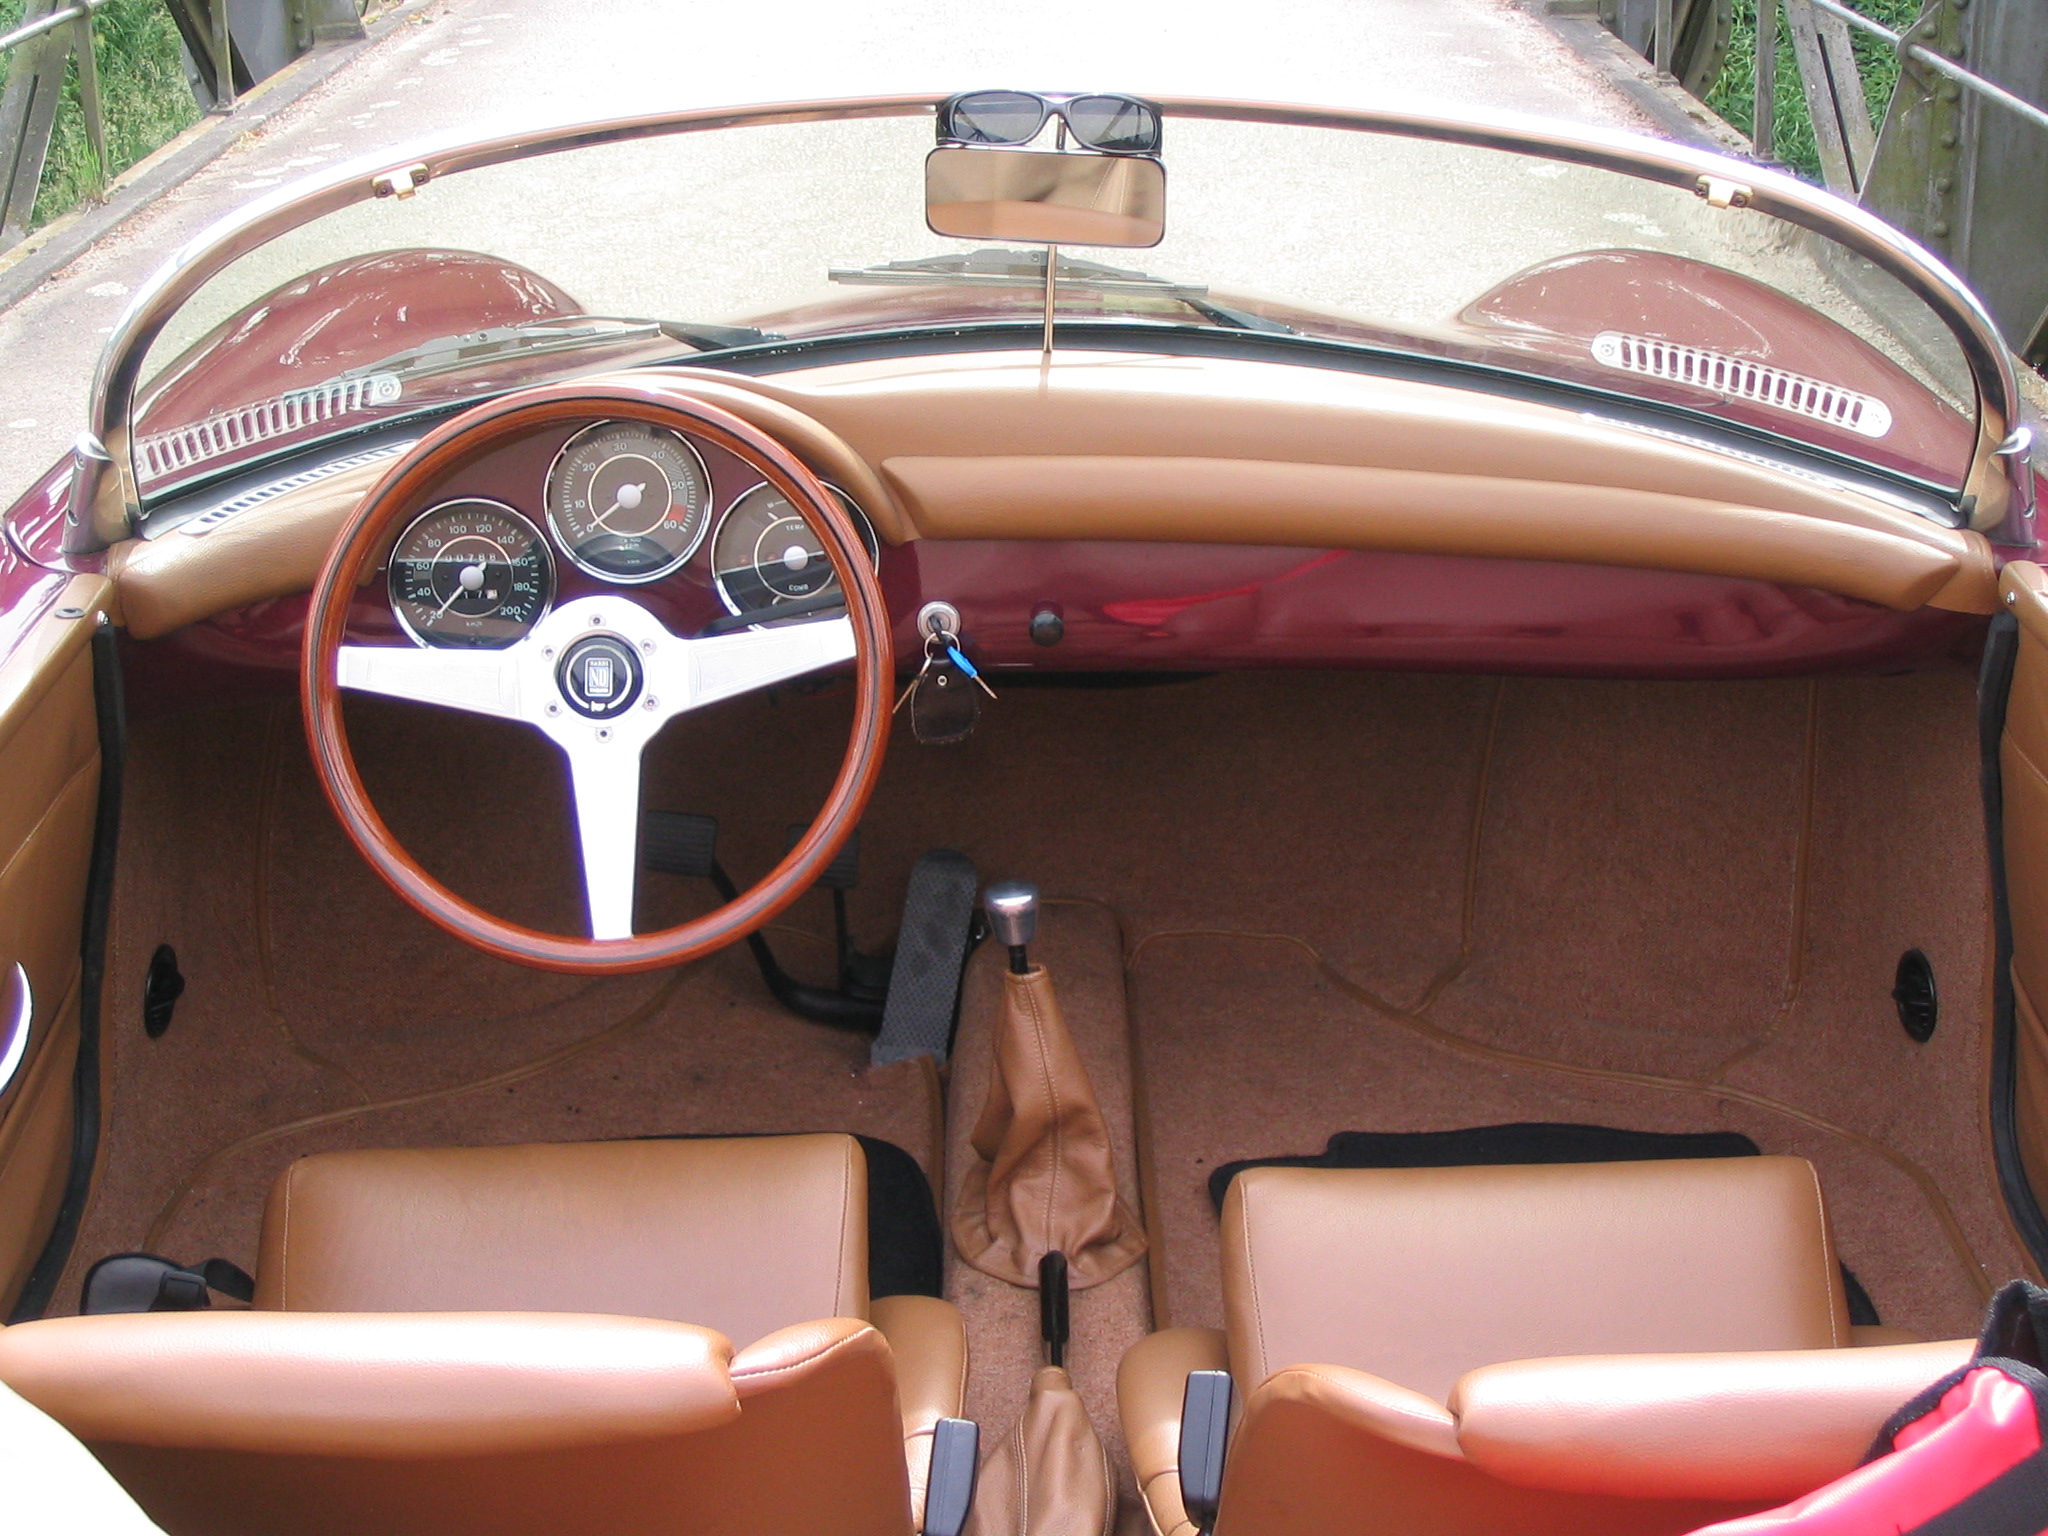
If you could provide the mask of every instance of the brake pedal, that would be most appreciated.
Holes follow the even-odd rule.
[[[647,811],[641,819],[641,856],[643,867],[654,872],[704,879],[712,878],[718,829],[715,817],[666,811]]]
[[[811,1022],[866,1033],[879,1029],[883,1012],[879,994],[869,995],[849,982],[847,965],[842,958],[839,990],[811,986],[788,975],[762,933],[755,931],[745,938],[767,990],[789,1011]],[[651,871],[707,880],[726,903],[737,899],[739,890],[716,856],[717,819],[692,813],[649,811],[642,814],[641,857],[643,867]],[[842,957],[851,947],[846,938],[843,888],[832,887],[838,916]],[[843,868],[839,859],[826,872],[840,871],[849,882],[858,863]]]
[[[974,862],[955,850],[939,849],[924,853],[912,870],[879,1034],[871,1049],[871,1062],[882,1066],[928,1054],[943,1064],[948,1058],[957,1015],[963,971],[976,915],[979,881]]]

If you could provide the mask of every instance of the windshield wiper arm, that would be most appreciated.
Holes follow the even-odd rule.
[[[956,283],[980,286],[1042,288],[1045,280],[1045,254],[1043,250],[1022,251],[985,247],[970,252],[882,263],[860,268],[831,268],[827,274],[833,282],[847,284],[920,285]],[[1177,283],[1165,278],[1076,258],[1062,256],[1055,271],[1058,284],[1099,292],[1139,292],[1180,299],[1201,298],[1209,292],[1206,285]]]
[[[683,343],[696,351],[714,351],[783,339],[777,335],[754,328],[677,321],[589,316],[573,316],[483,329],[430,339],[336,376],[329,384],[382,375],[402,381],[450,372],[505,356],[545,354],[645,342],[665,338]]]
[[[1041,250],[1023,251],[985,247],[970,252],[883,263],[861,268],[829,268],[828,277],[839,284],[932,285],[947,284],[1042,289],[1045,281],[1045,253]],[[1294,328],[1272,319],[1211,301],[1207,285],[1185,283],[1083,259],[1062,256],[1054,273],[1058,285],[1090,292],[1143,294],[1176,300],[1215,323],[1229,328],[1298,335]]]

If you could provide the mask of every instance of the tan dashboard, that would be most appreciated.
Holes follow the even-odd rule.
[[[1003,352],[836,365],[757,380],[709,370],[672,370],[696,394],[768,430],[862,505],[883,540],[1105,540],[1341,549],[1568,562],[1743,578],[1816,589],[1905,611],[1925,606],[1985,614],[1996,604],[1996,577],[1988,541],[1853,489],[1584,412],[1397,379],[1273,363],[1117,354]],[[123,620],[146,639],[255,601],[308,590],[340,523],[388,465],[380,462],[343,472],[253,506],[197,539],[173,533],[120,546],[113,567]]]

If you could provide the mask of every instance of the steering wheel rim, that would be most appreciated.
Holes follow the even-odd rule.
[[[351,515],[337,536],[312,590],[302,655],[301,694],[308,745],[324,792],[347,837],[396,894],[435,924],[481,950],[530,967],[579,974],[619,974],[677,965],[731,944],[767,923],[814,883],[851,835],[879,775],[889,732],[888,688],[893,666],[889,616],[879,581],[851,518],[808,466],[763,430],[655,375],[635,374],[518,391],[485,403],[442,425],[401,456]],[[848,748],[823,806],[788,854],[761,880],[712,912],[667,929],[620,938],[582,938],[534,930],[487,912],[442,885],[411,857],[372,805],[353,758],[342,714],[344,652],[362,654],[372,648],[344,646],[350,604],[405,517],[416,512],[446,473],[488,448],[538,427],[595,419],[636,420],[685,432],[730,451],[763,476],[819,534],[845,594],[855,676],[855,710]],[[512,657],[532,641],[532,634],[497,652],[374,648],[393,655]],[[638,613],[678,649],[705,643],[673,637],[622,591],[615,606]],[[683,701],[659,718],[648,738],[675,716],[731,692]],[[743,632],[758,637],[818,626],[796,625]],[[574,801],[576,760],[566,740],[554,735],[569,761]],[[638,744],[633,757],[637,829]],[[530,711],[520,718],[552,734]],[[542,621],[592,601],[584,598]]]

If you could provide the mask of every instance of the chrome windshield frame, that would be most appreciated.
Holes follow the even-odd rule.
[[[1988,531],[2031,511],[2032,472],[2021,440],[2018,387],[2012,357],[1985,308],[1938,258],[1867,212],[1817,187],[1758,165],[1682,145],[1598,128],[1494,115],[1454,118],[1416,113],[1154,96],[1166,116],[1359,131],[1540,156],[1686,189],[1716,205],[1749,206],[1832,240],[1895,278],[1947,322],[1973,378],[1977,406],[1978,439],[1958,498],[1970,527]],[[74,554],[97,552],[135,534],[143,508],[133,466],[130,418],[149,349],[176,311],[216,274],[261,245],[311,220],[378,197],[407,197],[436,178],[519,159],[612,143],[717,129],[934,114],[944,96],[936,93],[693,110],[545,127],[487,138],[447,137],[379,154],[288,184],[217,221],[176,252],[139,287],[110,335],[95,373],[87,430],[76,444],[64,548]]]

